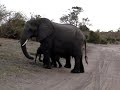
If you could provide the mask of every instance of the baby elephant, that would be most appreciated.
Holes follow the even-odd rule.
[[[37,50],[35,60],[35,64],[36,62],[38,54],[39,56],[39,61],[42,62],[41,58],[41,54],[43,54],[43,51],[41,47],[40,46]]]
[[[57,67],[57,63],[58,63],[60,69],[62,67],[62,65],[59,60],[61,58],[57,56],[56,57],[51,56],[52,63],[51,63],[54,67]],[[41,60],[41,54],[43,54],[44,57],[44,49],[42,47],[40,47],[37,49],[36,57],[35,57],[35,63],[36,63],[37,56],[39,55],[39,60],[41,62],[43,61],[43,64],[45,60],[44,59],[45,59],[45,57],[43,58],[43,60]],[[58,62],[56,63],[56,62]]]

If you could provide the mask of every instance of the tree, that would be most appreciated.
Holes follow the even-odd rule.
[[[5,6],[0,4],[0,24],[1,26],[2,22],[4,22],[7,17],[12,13],[8,11],[7,11]]]
[[[117,30],[117,32],[120,32],[120,26]]]
[[[82,22],[79,23],[79,27],[82,26],[87,26],[85,25],[91,26],[93,24],[90,24],[90,21],[88,17],[86,18],[82,18]]]
[[[22,13],[16,12],[14,13],[12,13],[8,20],[0,26],[0,37],[9,38],[15,39],[19,39],[20,37],[20,35],[23,30],[25,22],[25,17]]]
[[[41,15],[31,15],[31,19],[40,19],[41,17]]]
[[[72,7],[72,9],[69,9],[69,13],[67,15],[63,15],[60,19],[61,22],[64,23],[70,24],[74,25],[78,27],[79,24],[79,20],[78,15],[83,11],[82,7],[74,6],[76,7]]]
[[[89,32],[89,28],[85,25],[82,25],[79,27],[80,29],[81,30],[84,32]]]

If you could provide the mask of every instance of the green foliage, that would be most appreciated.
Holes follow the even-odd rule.
[[[25,19],[23,15],[21,13],[17,12],[18,13],[13,13],[5,23],[0,26],[0,37],[9,38],[15,39],[19,39],[22,31],[23,31],[23,28],[25,23]]]
[[[64,23],[71,24],[77,26],[79,25],[78,14],[79,16],[80,12],[84,11],[83,10],[81,7],[75,6],[76,7],[72,7],[72,9],[69,9],[69,13],[67,15],[63,15],[60,19],[61,22]]]
[[[116,39],[111,37],[107,37],[107,39],[108,43],[113,44],[111,43],[115,43]]]
[[[95,31],[97,32],[91,31],[90,31],[88,27],[85,25],[83,25],[79,27],[82,32],[83,32],[86,37],[86,38],[89,43],[102,44],[118,44],[120,41],[120,32],[119,31],[113,32],[112,30],[107,32],[100,32],[100,30]]]
[[[89,28],[85,25],[81,25],[79,28],[84,34],[87,40],[89,39]]]
[[[107,32],[100,32],[100,34],[101,38],[106,40],[108,42],[106,43],[112,44],[120,42],[120,32],[119,31],[113,32],[114,31],[109,31]]]
[[[100,40],[100,44],[107,44],[107,42],[108,44],[107,39],[103,38]]]
[[[9,11],[7,11],[5,6],[4,5],[0,5],[0,37],[8,38],[19,39],[21,31],[23,30],[23,28],[25,21],[25,17],[23,16],[24,15],[18,12],[17,13],[15,12],[16,13]]]
[[[90,24],[90,21],[88,17],[86,18],[82,18],[82,22],[79,23],[79,27],[81,26],[88,25],[86,26],[91,26],[93,24]]]
[[[89,39],[88,42],[95,43],[96,44],[100,43],[100,38],[99,33],[91,31],[90,31],[89,35]]]
[[[31,19],[40,19],[42,17],[39,15],[33,15],[32,14]]]
[[[84,32],[89,32],[89,28],[85,25],[82,25],[79,27],[80,29],[81,30]]]
[[[5,6],[0,4],[0,24],[2,24],[7,17],[12,13],[8,11],[7,11]]]

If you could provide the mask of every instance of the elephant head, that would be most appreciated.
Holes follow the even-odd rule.
[[[29,38],[30,39],[32,37],[36,37],[37,41],[41,42],[43,40],[53,33],[53,27],[51,21],[45,18],[40,18],[42,19],[32,19],[26,22],[25,26],[24,27],[24,31],[22,33],[20,41],[22,50],[25,56],[29,59],[33,59],[33,57],[31,57],[28,53],[26,48],[26,44]]]

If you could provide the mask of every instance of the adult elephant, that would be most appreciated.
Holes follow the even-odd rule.
[[[45,55],[47,64],[46,62],[47,67],[45,68],[51,68],[50,63],[50,55],[52,52],[52,55],[64,56],[70,56],[74,57],[75,61],[74,69],[70,72],[75,73],[82,73],[84,72],[84,68],[82,60],[83,53],[82,53],[84,42],[86,46],[86,43],[85,38],[82,32],[76,27],[72,25],[66,24],[60,24],[52,22],[49,19],[45,18],[41,18],[39,19],[32,19],[26,22],[24,30],[21,36],[21,40],[20,41],[22,50],[25,56],[30,59],[34,59],[28,53],[26,49],[26,44],[27,40],[31,37],[36,37],[37,41],[39,41],[45,48]],[[86,52],[86,48],[85,46],[85,52]],[[84,54],[86,55],[86,53]]]

